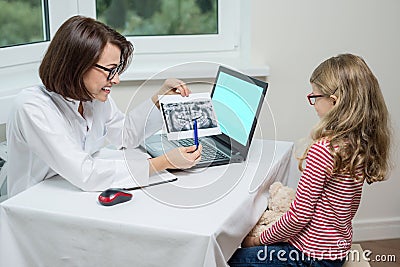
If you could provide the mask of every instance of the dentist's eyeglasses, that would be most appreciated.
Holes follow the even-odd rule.
[[[114,68],[111,68],[111,69],[98,64],[95,64],[94,66],[101,69],[109,72],[108,77],[107,75],[107,80],[112,80],[115,76],[115,75],[121,71],[122,67],[123,64],[121,62],[119,65]]]

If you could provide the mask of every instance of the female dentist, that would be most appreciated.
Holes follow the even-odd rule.
[[[110,187],[132,187],[143,181],[148,180],[149,176],[166,169],[183,169],[192,167],[200,160],[201,148],[195,151],[195,146],[175,149],[159,157],[150,159],[143,153],[137,151],[124,160],[99,157],[106,140],[120,149],[137,147],[143,140],[161,128],[162,122],[158,109],[158,95],[167,94],[180,94],[183,98],[191,93],[181,80],[168,79],[153,97],[125,115],[117,107],[110,95],[113,86],[120,82],[119,76],[129,65],[133,52],[133,46],[124,36],[102,23],[91,18],[75,15],[62,24],[52,40],[40,66],[39,73],[43,85],[27,88],[18,95],[7,125],[7,136],[9,161],[8,178],[8,193],[10,197],[45,179],[59,175],[77,187],[85,191],[100,191]]]

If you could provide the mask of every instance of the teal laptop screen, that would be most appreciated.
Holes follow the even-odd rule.
[[[220,128],[222,132],[243,145],[246,146],[251,129],[253,124],[263,91],[263,88],[254,84],[251,80],[246,81],[223,72],[220,72],[215,85],[215,89],[212,98],[215,111]]]

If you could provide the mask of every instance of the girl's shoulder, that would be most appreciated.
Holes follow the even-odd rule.
[[[309,148],[307,153],[306,158],[308,162],[312,161],[314,165],[317,165],[324,169],[328,170],[328,172],[331,172],[333,168],[334,162],[334,157],[330,146],[331,142],[327,139],[319,139],[314,142]]]
[[[307,155],[312,155],[316,156],[321,159],[324,158],[329,161],[332,161],[333,159],[331,144],[329,140],[327,139],[321,139],[317,140],[313,143],[310,146],[308,150]]]
[[[314,142],[310,147],[310,151],[312,149],[322,149],[328,151],[330,151],[331,144],[330,140],[326,138],[322,138],[315,141]]]

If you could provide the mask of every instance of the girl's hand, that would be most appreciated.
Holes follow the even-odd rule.
[[[184,97],[189,96],[190,92],[190,91],[184,82],[178,79],[172,78],[168,79],[167,79],[157,93],[152,96],[152,100],[157,107],[158,108],[160,108],[158,98],[159,95],[168,95],[179,94]]]
[[[246,238],[242,241],[241,246],[241,247],[246,248],[244,247],[260,246],[262,245],[259,239],[259,237],[246,236]]]

